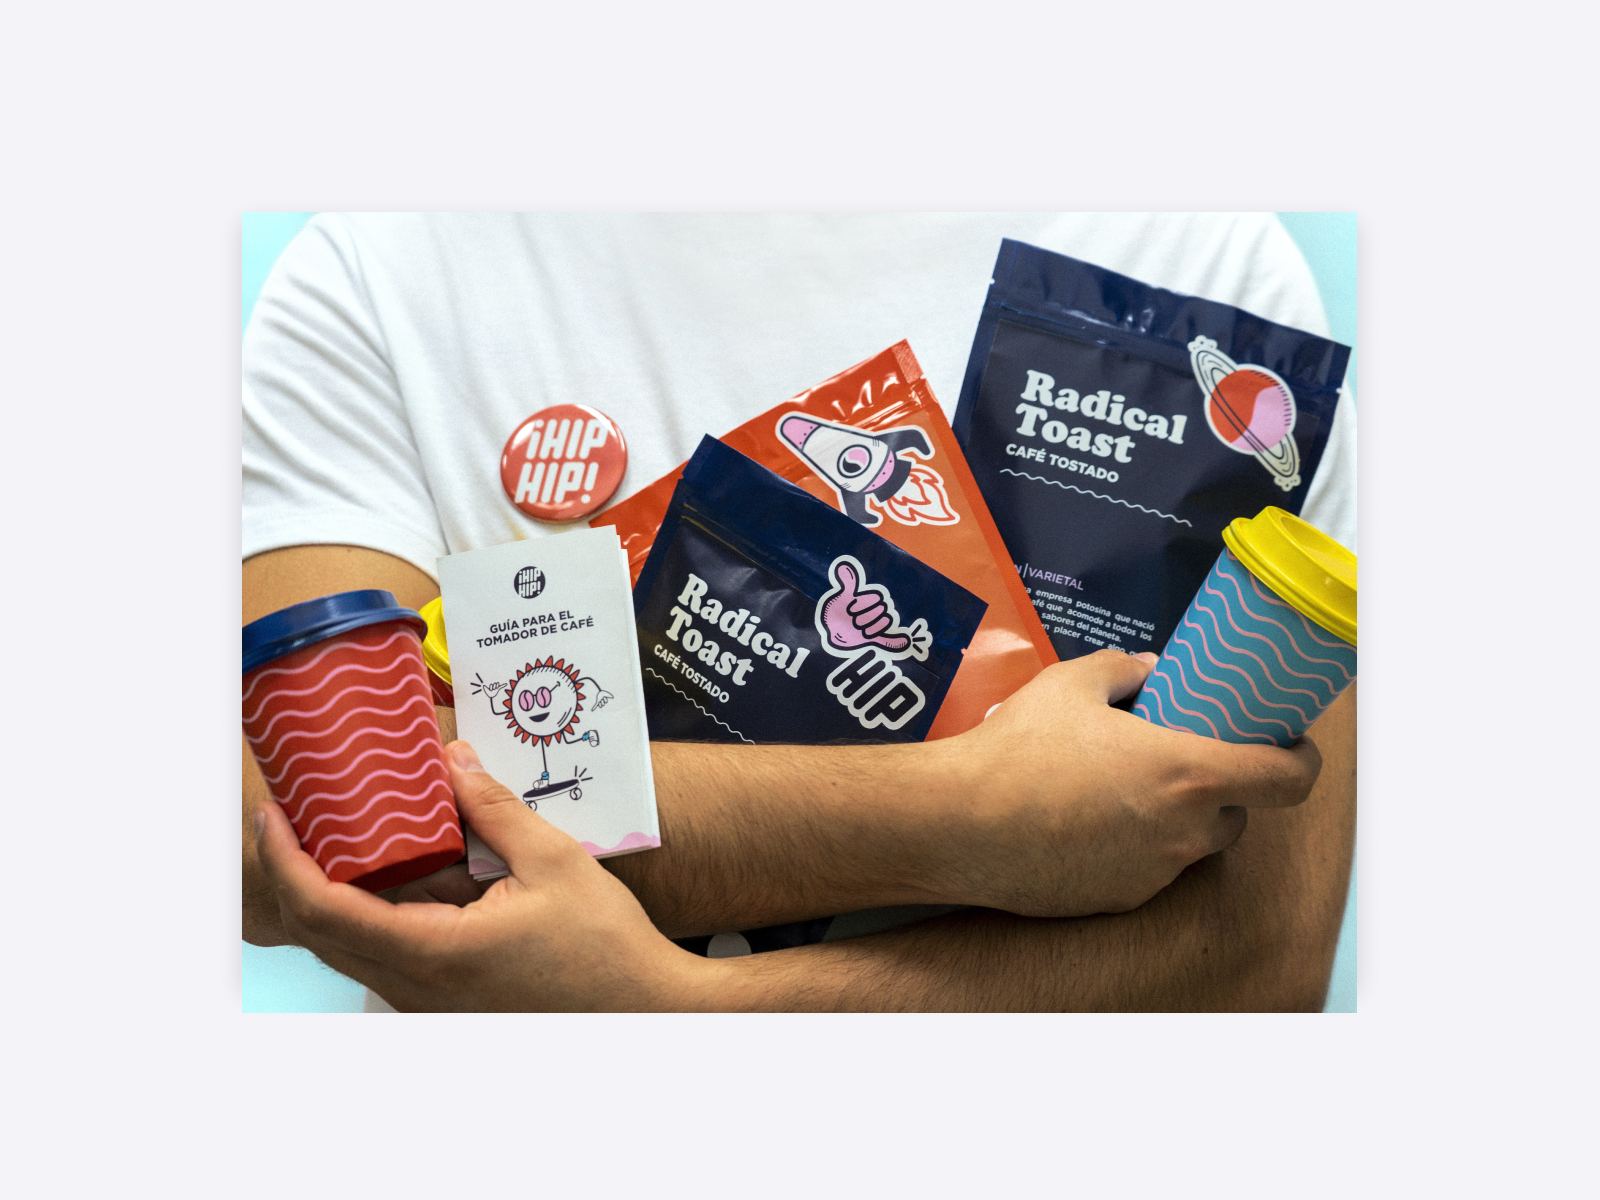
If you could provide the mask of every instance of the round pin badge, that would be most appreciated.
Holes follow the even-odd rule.
[[[620,428],[606,414],[586,405],[560,403],[536,412],[518,425],[505,444],[500,463],[503,488],[514,505],[526,515],[546,522],[570,522],[593,514],[612,496],[622,481],[627,465],[627,447]]]

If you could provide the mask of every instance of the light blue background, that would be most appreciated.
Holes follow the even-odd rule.
[[[286,947],[266,949],[243,944],[243,1011],[248,1012],[362,1012],[365,988],[326,967],[307,951]],[[1356,362],[1356,216],[1352,213],[1278,213],[1308,262],[1322,295],[1334,339],[1353,347],[1348,377],[1354,387]],[[309,213],[245,213],[242,222],[242,327],[248,320],[256,298],[279,255],[313,214]],[[1356,879],[1354,869],[1325,1012],[1356,1012]]]

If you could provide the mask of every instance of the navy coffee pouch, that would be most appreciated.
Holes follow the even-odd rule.
[[[685,468],[633,594],[650,738],[752,743],[923,741],[987,607],[985,602],[864,526],[708,435]]]
[[[1058,654],[1066,660],[1109,645],[1129,651],[1161,651],[1222,548],[1221,532],[1232,519],[1275,505],[1298,515],[1324,450],[1351,350],[1345,346],[1259,318],[1241,309],[1161,289],[1077,260],[1007,239],[1003,242],[972,350],[952,428]]]

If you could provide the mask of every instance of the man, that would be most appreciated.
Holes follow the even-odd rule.
[[[1109,705],[1138,687],[1149,664],[1108,651],[1049,669],[963,738],[917,746],[845,748],[654,746],[663,849],[599,864],[523,808],[452,746],[452,771],[464,815],[513,868],[513,878],[467,907],[398,905],[327,884],[299,851],[245,751],[245,936],[261,945],[296,940],[403,1007],[1320,1008],[1347,886],[1354,821],[1354,688],[1291,750],[1228,746],[1149,726]],[[549,532],[516,510],[499,486],[499,453],[507,433],[528,413],[565,399],[591,403],[619,421],[633,457],[619,499],[681,462],[703,432],[718,433],[906,335],[947,407],[953,400],[996,247],[1008,235],[1318,332],[1326,326],[1303,262],[1270,217],[619,217],[319,218],[288,252],[260,300],[245,346],[245,620],[328,591],[385,586],[411,607],[432,598],[437,555]],[[911,903],[983,906],[883,932],[720,963],[684,954],[666,939]],[[1306,506],[1306,517],[1353,545],[1353,412],[1347,399]],[[466,903],[478,889],[448,871],[408,892]],[[1259,806],[1244,836],[1243,805]]]

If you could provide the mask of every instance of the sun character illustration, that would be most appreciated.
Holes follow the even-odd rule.
[[[600,739],[598,731],[591,730],[580,736],[574,736],[586,698],[597,696],[593,711],[598,711],[614,697],[591,678],[581,677],[577,666],[550,657],[538,664],[527,663],[496,697],[490,696],[491,710],[506,718],[511,733],[525,743],[538,744],[544,772],[523,800],[536,810],[538,796],[568,789],[574,801],[582,796],[577,784],[588,777],[586,772],[574,771],[574,779],[551,783],[546,746],[583,742],[598,748]]]
[[[582,710],[585,697],[576,667],[568,667],[563,661],[546,660],[539,664],[529,663],[513,677],[504,693],[504,710],[497,708],[506,718],[511,729],[525,743],[537,740],[546,745],[556,742],[566,742],[581,719],[577,714]]]

